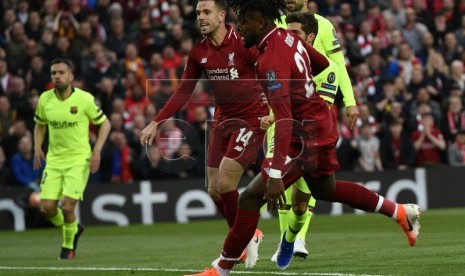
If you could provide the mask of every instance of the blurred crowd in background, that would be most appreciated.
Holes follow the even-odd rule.
[[[95,185],[102,183],[127,184],[137,180],[198,177],[204,177],[205,165],[205,147],[208,136],[208,124],[214,109],[214,100],[207,83],[203,80],[198,83],[189,102],[173,119],[161,125],[156,146],[142,148],[139,143],[140,132],[164,105],[179,83],[189,52],[200,37],[196,21],[196,0],[137,0],[133,1],[111,0],[5,0],[0,2],[1,17],[0,32],[0,185],[30,186],[39,183],[40,172],[32,169],[34,113],[41,92],[53,88],[50,80],[49,65],[54,58],[69,58],[75,65],[75,86],[90,92],[95,96],[111,123],[112,129],[109,140],[102,152],[102,162],[100,172],[92,176],[90,182]],[[463,107],[465,96],[465,1],[443,0],[340,1],[334,0],[308,1],[309,9],[330,19],[336,28],[346,59],[360,113],[360,117],[354,129],[348,129],[341,97],[336,102],[339,121],[340,139],[337,145],[341,170],[358,171],[376,171],[413,168],[419,166],[465,166],[465,113]],[[246,173],[253,175],[259,168],[261,155],[256,166]],[[97,129],[92,128],[90,140],[95,140]],[[229,21],[234,24],[235,16],[230,12]]]

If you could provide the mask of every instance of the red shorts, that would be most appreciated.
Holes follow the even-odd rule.
[[[237,119],[224,121],[218,124],[213,124],[211,128],[210,137],[208,148],[207,160],[207,164],[209,167],[218,168],[224,156],[234,160],[241,164],[244,169],[255,162],[259,151],[262,150],[265,132],[261,130],[259,125],[260,121],[256,118],[249,121]]]
[[[339,165],[336,152],[335,143],[329,145],[312,147],[306,146],[304,150],[302,150],[302,144],[291,144],[290,146],[288,155],[292,159],[286,164],[286,168],[282,172],[283,182],[286,189],[288,187],[294,183],[301,177],[305,175],[314,178],[325,175],[332,175],[339,169]],[[266,180],[268,179],[268,175],[271,159],[265,159],[262,164],[261,169],[262,177]]]

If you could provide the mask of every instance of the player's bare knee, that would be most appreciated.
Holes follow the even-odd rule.
[[[308,202],[303,202],[301,203],[294,203],[292,206],[293,212],[296,214],[294,215],[300,216],[304,215],[307,211],[308,206]]]
[[[63,200],[62,203],[61,208],[65,217],[68,215],[74,215],[76,203],[78,202],[74,201],[68,200]]]
[[[40,208],[41,213],[45,215],[48,218],[54,217],[57,213],[57,209],[55,205],[46,203],[41,203]]]

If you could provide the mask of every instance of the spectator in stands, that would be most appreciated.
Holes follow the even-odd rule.
[[[143,110],[145,106],[148,102],[148,98],[145,92],[144,86],[141,83],[137,82],[132,88],[132,89],[127,91],[126,97],[124,101],[126,109],[129,113],[132,118],[139,114],[142,114]]]
[[[358,67],[355,85],[356,85],[358,89],[360,89],[361,94],[366,96],[367,100],[371,102],[375,102],[377,97],[377,94],[375,81],[371,75],[370,69],[366,63],[361,63]]]
[[[147,154],[141,154],[141,160],[140,165],[138,168],[138,175],[141,180],[156,180],[165,179],[170,175],[166,171],[167,165],[168,167],[167,161],[163,158],[157,145],[155,144],[147,148]]]
[[[453,60],[450,66],[450,75],[452,82],[459,86],[462,91],[465,91],[465,73],[464,64],[462,61],[458,60]]]
[[[95,60],[91,63],[90,67],[85,74],[86,87],[88,87],[90,91],[93,91],[93,93],[100,94],[101,87],[102,83],[101,82],[104,78],[108,78],[116,84],[119,73],[115,67],[110,61],[104,51],[100,50],[95,53]],[[108,98],[105,100],[109,100]]]
[[[406,15],[405,8],[401,0],[392,0],[389,8],[383,11],[383,15],[388,15],[392,17],[395,24],[396,29],[400,29],[405,25],[406,21]]]
[[[123,76],[127,76],[127,72],[132,72],[136,74],[136,76],[140,83],[145,84],[147,79],[145,71],[146,71],[147,65],[145,60],[139,56],[138,51],[136,45],[132,43],[128,43],[126,47],[126,52],[125,59],[120,61],[120,65],[121,71]]]
[[[38,11],[33,10],[29,12],[28,20],[25,24],[25,28],[28,38],[35,40],[36,42],[40,41],[41,37],[42,27],[42,20]]]
[[[10,160],[13,155],[17,152],[20,139],[25,136],[31,136],[31,132],[27,129],[26,124],[24,120],[20,118],[18,118],[18,119],[14,121],[12,125],[8,130],[8,136],[1,140],[1,145],[3,148],[7,159]]]
[[[13,83],[14,75],[9,72],[8,67],[7,61],[4,59],[0,59],[0,95],[10,94],[9,93],[13,86]]]
[[[58,37],[66,37],[70,40],[73,40],[75,38],[80,26],[79,22],[76,19],[73,14],[66,11],[60,10],[57,14],[54,20],[53,27],[54,32],[55,32]]]
[[[162,80],[168,80],[172,82],[174,88],[177,86],[177,78],[175,70],[171,68],[166,68],[164,65],[164,61],[161,53],[153,52],[150,58],[150,66],[148,72],[149,83],[148,88],[149,96],[151,97],[155,95],[159,94],[161,86]]]
[[[449,145],[448,150],[448,162],[450,166],[457,167],[461,167],[465,166],[465,129],[461,127],[457,132],[455,136],[455,141]]]
[[[192,123],[195,121],[195,111],[198,106],[208,107],[211,103],[210,97],[208,93],[205,91],[204,84],[202,81],[198,81],[194,89],[188,102],[186,105],[185,111],[185,116],[183,116],[186,120],[187,122]]]
[[[403,100],[401,95],[397,91],[393,80],[387,80],[383,82],[382,90],[383,88],[383,93],[379,98],[376,104],[376,110],[378,114],[377,118],[381,119],[379,120],[384,120],[388,115],[388,114],[392,108],[392,103],[394,102],[398,102]]]
[[[18,152],[12,156],[11,165],[13,176],[15,180],[16,185],[24,187],[29,187],[35,190],[38,190],[42,169],[36,171],[33,166],[34,161],[33,148],[32,140],[31,135],[24,135],[19,141],[18,148]]]
[[[157,94],[153,97],[153,101],[155,104],[157,108],[157,110],[160,110],[165,104],[173,93],[173,86],[171,81],[169,80],[162,80],[159,93]]]
[[[413,132],[412,137],[417,154],[417,158],[416,163],[419,166],[436,165],[441,163],[441,151],[446,150],[446,143],[440,130],[436,129],[434,125],[434,119],[432,113],[427,113],[422,115],[421,122],[421,126],[419,130]]]
[[[444,43],[443,47],[441,52],[447,64],[450,64],[453,60],[457,60],[460,59],[460,54],[463,50],[463,48],[458,44],[457,39],[454,33],[453,32],[449,32],[445,34]]]
[[[404,130],[403,125],[403,120],[398,119],[394,119],[390,122],[388,131],[385,135],[382,140],[380,148],[380,154],[383,166],[383,168],[388,169],[394,169],[403,170],[414,167],[416,159],[416,154],[414,146],[408,135]]]
[[[426,87],[421,87],[418,91],[418,95],[417,93],[416,98],[412,103],[410,109],[410,114],[414,116],[418,113],[418,111],[419,105],[424,104],[430,106],[432,115],[436,124],[440,123],[442,118],[442,114],[441,109],[439,104],[431,99],[431,96]]]
[[[416,53],[420,51],[422,47],[421,43],[421,39],[424,33],[428,32],[428,28],[424,24],[417,21],[417,15],[415,10],[410,7],[406,7],[406,22],[402,29],[402,33],[405,40],[411,47],[412,51]]]
[[[143,110],[143,114],[146,122],[146,126],[150,121],[152,121],[158,113],[158,111],[154,103],[150,101],[145,106]]]
[[[93,40],[92,33],[92,29],[90,24],[88,21],[84,21],[79,24],[79,28],[77,30],[77,36],[73,39],[72,44],[72,49],[73,55],[80,55],[83,51],[91,46]]]
[[[455,36],[457,37],[458,43],[462,48],[465,48],[465,14],[463,14],[461,18],[460,25],[461,26],[455,26],[458,27],[455,31]]]
[[[127,111],[125,105],[124,100],[120,98],[115,98],[113,101],[112,105],[112,109],[114,113],[118,113],[123,119],[124,123],[124,127],[125,129],[133,127],[132,126],[132,120],[131,115]]]
[[[178,176],[179,178],[184,179],[204,175],[204,172],[198,164],[203,163],[206,161],[200,159],[199,157],[194,155],[192,151],[191,147],[187,142],[183,142],[173,156],[172,160],[170,163],[170,170]]]
[[[7,163],[7,160],[3,149],[0,145],[0,188],[2,188],[2,186],[11,185],[12,185],[12,179],[11,170]]]
[[[139,27],[138,32],[135,39],[136,39],[140,56],[142,58],[147,62],[150,58],[151,53],[155,52],[159,52],[163,49],[164,45],[163,39],[158,36],[157,32],[153,30],[151,23],[150,16],[144,16],[139,19]]]
[[[360,136],[358,142],[358,149],[360,153],[360,156],[358,160],[358,165],[361,170],[366,172],[381,171],[383,170],[383,168],[379,152],[380,143],[378,138],[373,134],[370,124],[363,124],[360,129]]]
[[[4,139],[8,136],[8,131],[13,124],[14,122],[17,118],[17,111],[13,109],[12,109],[10,101],[7,96],[3,95],[0,95],[0,141]]]
[[[145,118],[143,114],[139,113],[140,114],[135,115],[133,119],[133,124],[131,129],[125,133],[128,141],[129,146],[134,150],[134,155],[139,157],[142,151],[142,148],[139,140],[140,138],[141,131],[145,128],[146,124]]]
[[[168,159],[168,160],[172,159],[174,155],[177,151],[181,145],[182,139],[184,136],[182,132],[176,125],[174,119],[170,119],[161,123],[159,127],[158,132],[156,139],[158,145],[163,158]]]
[[[46,68],[47,66],[55,56],[56,48],[54,33],[52,29],[49,28],[44,30],[42,33],[41,40],[39,44],[42,49],[43,53],[43,57],[45,62]]]
[[[14,22],[10,31],[6,33],[6,38],[7,42],[6,50],[8,62],[11,67],[13,71],[18,72],[16,73],[20,74],[23,73],[19,71],[20,65],[24,64],[26,58],[24,54],[26,49],[26,43],[28,40],[24,27],[22,23],[18,21]]]
[[[29,68],[26,72],[26,79],[28,84],[28,88],[31,93],[38,95],[43,91],[45,91],[47,86],[51,81],[50,77],[50,73],[46,72],[45,69],[44,59],[40,56],[33,56]]]
[[[130,43],[130,40],[128,36],[125,32],[125,21],[121,18],[114,18],[111,22],[111,31],[108,38],[105,42],[105,47],[115,53],[118,59],[124,58],[125,54],[125,50],[128,43]],[[113,4],[118,4],[117,2]]]
[[[125,134],[121,132],[113,132],[110,136],[110,140],[113,144],[112,151],[111,179],[111,183],[116,184],[129,184],[133,182],[134,178],[134,166],[138,165],[134,162],[138,159],[135,158],[133,150],[129,146]]]
[[[357,41],[360,48],[360,50],[362,57],[366,57],[367,56],[373,51],[372,44],[373,38],[374,38],[372,30],[372,26],[370,22],[364,20],[361,24],[360,31],[357,37]]]
[[[87,21],[90,23],[92,31],[92,35],[94,39],[102,43],[104,43],[107,37],[107,34],[105,29],[103,25],[100,21],[99,15],[94,11],[90,11],[87,17]]]
[[[363,61],[363,58],[360,52],[360,47],[357,41],[357,31],[355,26],[350,24],[346,24],[343,28],[343,32],[344,36],[343,35],[344,44],[346,51],[346,59],[347,59],[346,63],[349,67],[353,62],[353,65],[357,65]]]
[[[348,127],[345,128],[345,134],[341,128],[342,123],[339,123],[339,139],[336,145],[337,154],[338,160],[340,166],[340,170],[347,171],[354,171],[355,167],[358,162],[358,160],[360,153],[358,149],[358,144],[357,139],[351,138],[353,137],[346,134],[350,131]],[[355,127],[357,131],[358,134],[358,127]],[[344,118],[347,116],[341,116]],[[340,114],[345,114],[344,112]]]
[[[438,95],[433,98],[436,100],[442,100],[449,92],[451,85],[449,79],[449,69],[442,56],[440,53],[433,49],[429,49],[430,52],[426,61],[425,70],[425,76],[428,80],[430,85],[437,91],[438,91]]]
[[[446,142],[450,143],[454,141],[455,136],[458,132],[459,129],[465,129],[465,112],[463,109],[463,104],[461,99],[457,96],[451,96],[448,100],[448,107],[443,117],[441,130],[442,130]]]

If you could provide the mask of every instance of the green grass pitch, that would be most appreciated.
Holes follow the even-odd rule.
[[[311,224],[307,244],[310,254],[307,259],[295,259],[287,270],[281,271],[269,260],[277,246],[279,231],[277,219],[261,220],[259,226],[263,230],[265,237],[259,252],[261,258],[253,270],[245,270],[243,265],[238,265],[231,275],[324,275],[328,276],[419,275],[465,275],[465,209],[442,209],[424,212],[421,219],[422,223],[419,239],[415,247],[410,247],[402,230],[392,221],[380,215],[349,215],[337,216],[315,215]],[[129,227],[87,227],[80,241],[76,259],[71,261],[57,261],[61,240],[61,231],[57,229],[32,230],[20,233],[5,231],[0,232],[0,275],[182,275],[201,270],[218,256],[227,230],[225,221],[206,221],[186,224],[160,223],[149,226],[134,225]]]

